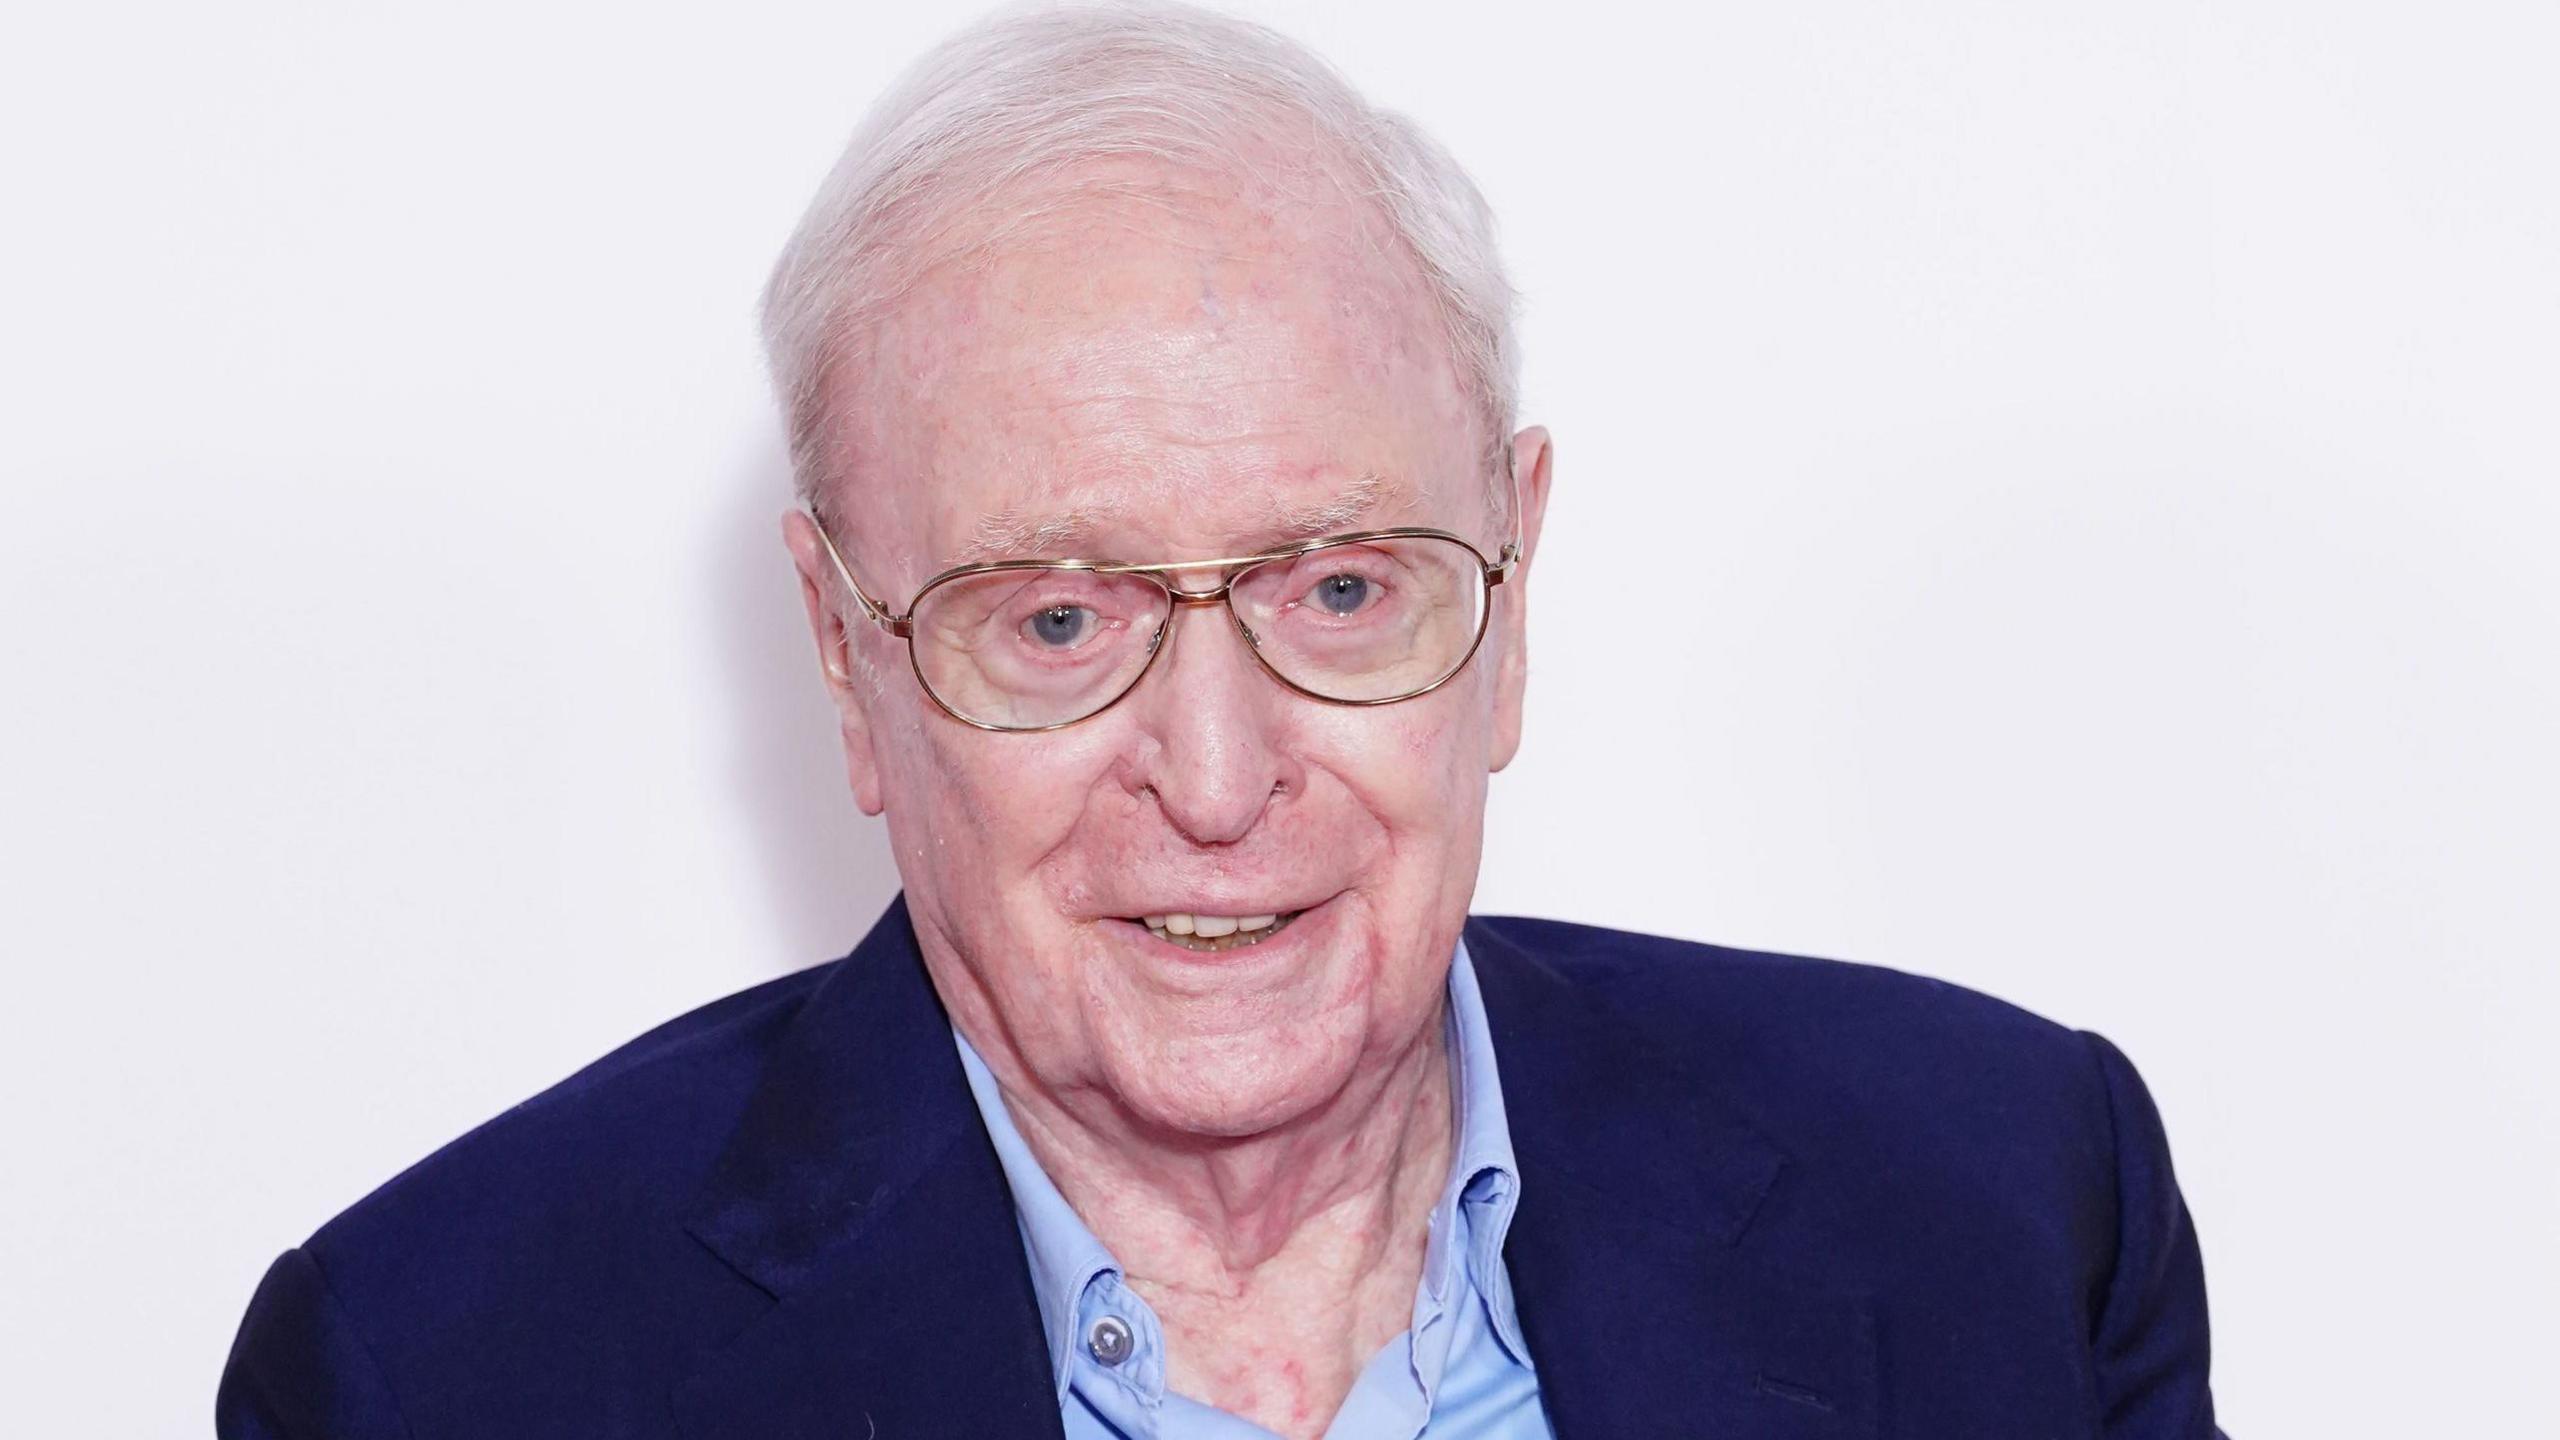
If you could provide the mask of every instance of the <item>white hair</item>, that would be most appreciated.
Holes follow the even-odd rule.
[[[1187,5],[1149,3],[1074,4],[1004,12],[957,33],[917,60],[864,118],[785,248],[763,294],[762,327],[772,379],[786,414],[798,493],[814,500],[828,485],[826,400],[834,370],[929,265],[965,246],[989,246],[1037,212],[1016,194],[988,204],[1017,182],[1106,157],[1140,156],[1228,171],[1250,170],[1253,145],[1281,134],[1301,136],[1356,195],[1371,201],[1420,267],[1458,373],[1486,427],[1486,459],[1505,477],[1519,382],[1512,290],[1498,256],[1490,207],[1450,154],[1404,117],[1369,104],[1321,57],[1270,28]]]

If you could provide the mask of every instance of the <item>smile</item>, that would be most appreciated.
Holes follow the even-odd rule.
[[[1152,935],[1186,949],[1208,953],[1254,945],[1284,929],[1304,911],[1293,911],[1280,914],[1265,914],[1239,917],[1176,913],[1143,916],[1139,920]]]

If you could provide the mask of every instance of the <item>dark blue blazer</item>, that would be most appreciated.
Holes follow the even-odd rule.
[[[2111,1044],[1958,987],[1885,969],[1733,950],[1533,919],[1474,918],[1465,930],[1492,1027],[1523,1186],[1506,1256],[1546,1406],[1560,1440],[1796,1440],[2214,1436],[2200,1256],[2155,1109],[2134,1069]],[[219,1433],[234,1440],[514,1440],[518,1437],[1058,1437],[1059,1406],[1007,1186],[970,1096],[901,900],[849,957],[730,996],[653,1031],[408,1170],[275,1261],[249,1306],[218,1393]]]

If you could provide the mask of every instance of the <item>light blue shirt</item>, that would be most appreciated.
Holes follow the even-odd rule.
[[[1551,1440],[1501,1252],[1518,1201],[1519,1183],[1489,1031],[1470,957],[1461,939],[1450,968],[1448,1022],[1456,1141],[1451,1174],[1433,1214],[1410,1327],[1370,1358],[1325,1434],[1332,1440]],[[1017,1130],[981,1057],[953,1030],[974,1097],[1011,1188],[1055,1375],[1068,1440],[1271,1440],[1271,1433],[1228,1412],[1166,1389],[1165,1341],[1157,1316],[1125,1283],[1122,1268],[1064,1200]]]

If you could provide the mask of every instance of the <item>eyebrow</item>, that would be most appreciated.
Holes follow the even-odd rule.
[[[946,569],[1012,558],[1064,558],[1111,524],[1125,519],[1130,510],[1123,506],[1076,507],[1060,512],[1034,513],[1013,505],[980,517],[967,544],[941,568]],[[1364,472],[1333,499],[1311,507],[1273,503],[1250,533],[1278,546],[1343,530],[1378,509],[1386,497],[1386,483],[1374,472]],[[1077,557],[1127,559],[1132,557]]]

